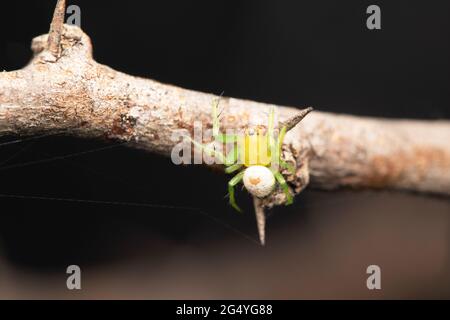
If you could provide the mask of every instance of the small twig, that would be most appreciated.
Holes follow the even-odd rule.
[[[286,126],[286,131],[290,131],[293,128],[305,118],[309,113],[313,111],[313,109],[312,107],[308,107],[308,108],[301,110],[299,113],[292,117],[286,120],[279,123],[278,127],[281,128],[284,126]]]
[[[265,225],[266,221],[263,203],[262,202],[259,198],[253,196],[253,200],[255,212],[257,223],[257,225],[259,236],[260,241],[263,246],[265,245]]]
[[[59,58],[60,54],[61,47],[60,42],[61,44],[61,38],[62,34],[65,15],[65,10],[66,4],[65,0],[58,0],[54,13],[50,28],[48,39],[48,49],[52,54],[55,58]]]

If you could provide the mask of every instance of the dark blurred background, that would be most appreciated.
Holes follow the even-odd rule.
[[[1,145],[16,138],[2,136],[0,143],[0,298],[435,298],[450,298],[450,203],[448,198],[391,191],[304,191],[291,207],[275,209],[268,213],[268,244],[264,249],[258,245],[253,213],[248,195],[242,191],[237,200],[245,206],[245,214],[238,214],[229,207],[225,198],[227,178],[198,166],[176,167],[168,159],[121,146],[69,159],[7,169],[3,167],[106,146],[103,142],[55,136],[11,145]],[[118,70],[192,89],[284,105],[312,105],[323,111],[392,118],[450,119],[450,103],[450,5],[448,1],[159,1],[67,1],[81,8],[81,26],[93,41],[95,59]],[[22,3],[10,1],[0,4],[0,69],[9,71],[23,67],[31,57],[30,42],[33,37],[47,33],[56,1],[35,0]],[[82,267],[82,291],[67,291],[65,268],[73,263]],[[366,267],[372,264],[380,265],[382,272],[382,291],[369,291],[366,287]],[[366,9],[371,3],[381,6],[382,29],[373,31],[366,29]],[[59,201],[54,198],[121,202],[123,205]],[[54,199],[28,199],[32,196]]]

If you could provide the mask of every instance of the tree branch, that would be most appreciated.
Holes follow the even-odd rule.
[[[172,131],[185,128],[192,133],[194,120],[202,122],[204,127],[211,127],[211,102],[216,96],[163,84],[152,80],[130,76],[95,62],[92,58],[92,47],[89,37],[76,26],[61,25],[64,14],[64,1],[60,0],[57,5],[49,34],[34,38],[32,45],[34,56],[29,65],[18,71],[0,73],[0,134],[29,135],[47,132],[66,130],[67,134],[82,137],[129,141],[132,146],[169,156],[176,142],[171,139]],[[295,193],[302,191],[310,181],[313,186],[326,189],[341,187],[352,187],[391,188],[450,195],[450,121],[438,121],[389,120],[314,112],[299,125],[293,126],[286,136],[283,148],[283,157],[297,168],[296,173],[283,172]],[[221,104],[224,109],[221,124],[222,128],[240,129],[252,124],[266,124],[271,105],[233,98],[223,98]],[[277,106],[280,121],[285,122],[294,117],[304,117],[309,110],[299,111],[293,108]],[[261,206],[269,207],[284,203],[285,197],[282,192],[276,192],[268,198],[262,200]]]

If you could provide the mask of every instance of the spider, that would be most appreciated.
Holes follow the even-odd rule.
[[[240,212],[242,211],[236,202],[235,195],[235,186],[242,182],[249,193],[258,198],[262,198],[266,197],[272,193],[277,182],[286,196],[286,205],[293,204],[293,198],[286,181],[280,171],[280,168],[285,169],[295,175],[295,167],[283,160],[281,154],[283,142],[286,132],[290,129],[313,109],[309,108],[299,115],[292,118],[294,120],[282,123],[281,130],[275,129],[274,122],[275,108],[272,107],[269,114],[267,127],[263,126],[259,126],[246,128],[242,134],[224,134],[220,132],[218,107],[220,102],[220,97],[212,102],[212,114],[213,124],[212,133],[214,140],[223,144],[233,143],[233,147],[226,155],[217,150],[210,144],[204,145],[187,136],[190,141],[208,155],[217,159],[225,165],[225,173],[230,174],[238,172],[228,183],[229,201],[230,205],[236,210]]]

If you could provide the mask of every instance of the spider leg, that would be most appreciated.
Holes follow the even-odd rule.
[[[233,134],[224,134],[220,133],[220,127],[219,120],[220,114],[218,110],[218,108],[222,94],[221,96],[214,100],[213,101],[212,107],[213,129],[213,136],[215,140],[223,143],[232,143],[237,141],[237,135]]]
[[[196,141],[190,137],[186,135],[184,135],[182,136],[186,138],[196,146],[202,149],[203,152],[212,157],[218,158],[222,163],[226,163],[226,158],[223,154],[223,153],[214,149],[207,145],[204,145]]]
[[[277,142],[277,154],[280,158],[281,157],[281,153],[282,149],[283,141],[286,134],[286,125],[285,127],[284,125],[280,131]]]
[[[212,108],[213,127],[213,136],[216,137],[219,133],[219,119],[218,108],[220,101],[220,97],[214,100],[213,99]]]
[[[287,162],[283,160],[281,156],[282,152],[283,141],[287,131],[287,127],[283,126],[280,132],[277,143],[277,158],[281,167],[288,170],[291,174],[295,174],[296,170],[294,166]]]
[[[237,163],[235,164],[234,164],[230,166],[225,168],[225,173],[229,174],[234,172],[240,169],[244,165]]]
[[[268,121],[268,144],[271,151],[272,153],[275,147],[274,130],[274,129],[275,107],[273,105],[270,110]]]
[[[242,211],[238,206],[236,203],[235,198],[234,188],[238,183],[242,181],[244,175],[244,171],[241,171],[228,182],[229,202],[231,206],[235,209],[240,212],[242,212]]]
[[[233,143],[237,141],[238,139],[238,135],[234,134],[225,134],[219,133],[216,135],[214,135],[215,140],[224,143]]]
[[[276,145],[277,146],[272,149],[273,151],[271,167],[278,172],[278,168],[280,165],[283,166],[283,161],[281,157],[282,148],[283,142],[286,132],[286,128],[284,125],[280,131],[277,140]]]
[[[288,170],[291,174],[295,174],[296,172],[295,166],[287,162],[280,158],[280,166],[283,168]]]
[[[280,172],[276,171],[274,172],[273,172],[276,179],[280,185],[287,198],[286,206],[287,205],[289,205],[293,203],[293,198],[291,194],[288,186],[286,181]]]
[[[225,162],[224,163],[226,166],[230,166],[236,164],[238,159],[238,150],[234,145],[232,149],[230,152],[228,152],[225,158]]]

